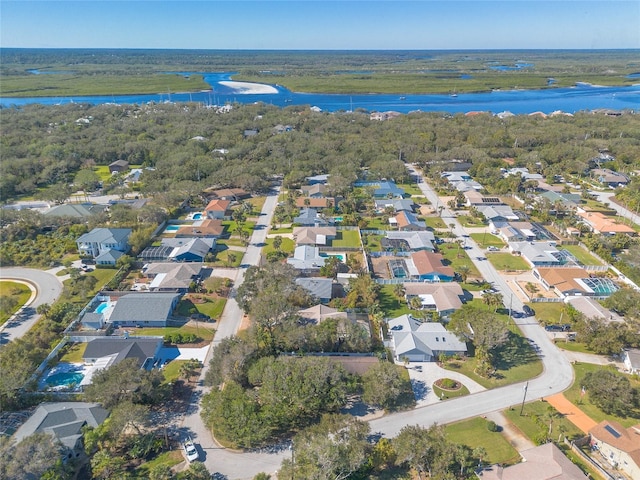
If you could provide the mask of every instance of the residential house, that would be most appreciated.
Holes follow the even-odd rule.
[[[517,175],[521,176],[523,180],[527,181],[528,180],[541,180],[545,178],[542,175],[537,173],[530,173],[527,167],[514,167],[503,171],[503,175],[505,178],[509,176]]]
[[[192,238],[182,245],[174,249],[169,256],[169,259],[178,262],[204,262],[207,255],[212,251],[215,246],[216,242],[214,238]]]
[[[628,349],[623,352],[623,362],[627,371],[634,374],[640,374],[640,349]]]
[[[298,225],[305,226],[328,226],[332,221],[319,214],[316,209],[312,208],[302,208],[300,211],[300,215],[293,219],[293,223]]]
[[[479,191],[484,188],[481,184],[474,180],[467,180],[469,181],[456,182],[453,187],[459,192],[463,193],[473,191]]]
[[[301,190],[303,194],[307,197],[312,198],[319,198],[323,197],[327,189],[326,185],[323,183],[316,183],[314,184],[301,186]]]
[[[395,227],[400,231],[417,231],[426,230],[426,223],[423,221],[418,219],[416,215],[408,211],[401,211],[394,217],[389,218],[389,224],[394,227]]]
[[[634,229],[622,223],[620,223],[615,219],[607,216],[599,212],[578,212],[578,216],[582,217],[583,221],[593,232],[601,234],[612,235],[619,233],[622,233],[634,236],[636,233]]]
[[[309,292],[312,296],[316,298],[322,303],[326,304],[332,299],[333,283],[332,279],[321,277],[301,277],[295,279],[295,283]]]
[[[206,193],[215,199],[225,200],[232,201],[238,201],[249,198],[251,194],[240,188],[222,188],[224,189],[208,190],[207,189]]]
[[[163,337],[151,337],[139,338],[133,337],[125,338],[114,336],[95,339],[87,343],[85,351],[82,358],[84,363],[96,366],[95,371],[113,366],[127,359],[134,359],[137,366],[148,370],[152,368],[157,359],[163,344]]]
[[[109,170],[111,174],[117,173],[124,172],[129,170],[129,162],[128,162],[124,160],[117,160],[109,164]]]
[[[611,466],[624,472],[634,479],[640,478],[640,424],[626,428],[617,422],[612,420],[604,420],[590,430],[591,444],[599,453],[604,460],[608,462]]]
[[[174,293],[130,293],[119,298],[117,301],[109,318],[109,322],[115,327],[166,327],[168,321],[179,302],[181,295]]]
[[[213,219],[205,218],[207,219],[197,220],[189,225],[183,225],[176,231],[175,236],[179,238],[184,237],[218,238],[224,233],[224,227],[221,219]]]
[[[599,182],[607,185],[613,188],[621,186],[627,185],[630,181],[628,176],[618,172],[613,171],[608,169],[597,168],[590,171],[590,176],[594,179]]]
[[[454,282],[442,283],[424,283],[413,282],[403,284],[405,295],[405,299],[409,305],[414,297],[420,298],[421,302],[421,308],[425,310],[437,312],[442,319],[447,319],[455,311],[461,308],[464,302],[464,293],[459,283]]]
[[[416,205],[411,199],[404,199],[395,198],[391,199],[387,199],[375,200],[375,204],[377,212],[383,212],[387,208],[392,208],[395,213],[402,211],[413,212]]]
[[[332,240],[336,238],[337,232],[336,227],[294,227],[292,235],[296,245],[310,245],[314,246],[325,245],[329,245]]]
[[[43,212],[44,218],[65,217],[84,219],[88,219],[100,213],[104,212],[106,207],[103,205],[99,205],[88,203],[81,204],[66,204],[54,206]]]
[[[571,296],[607,296],[620,289],[612,280],[602,277],[590,277],[587,271],[580,267],[566,267],[562,268],[546,267],[538,267],[533,270],[533,275],[540,280],[542,284],[546,289],[555,291],[557,295],[563,298]]]
[[[245,138],[245,139],[257,136],[259,132],[258,131],[257,129],[245,129],[243,132],[243,138]]]
[[[534,230],[534,226],[529,222],[506,222],[497,220],[489,222],[489,225],[491,233],[498,236],[506,242],[508,243],[515,242],[529,242],[533,241],[538,237]]]
[[[480,480],[585,480],[585,474],[570,460],[564,454],[554,443],[550,442],[539,446],[523,450],[519,453],[524,460],[520,463],[506,467],[495,465],[483,468],[475,473]]]
[[[544,200],[547,200],[552,206],[550,213],[554,214],[558,213],[558,205],[561,205],[565,211],[573,211],[577,209],[582,200],[581,196],[577,194],[550,191],[546,191],[538,195],[537,202],[540,203]]]
[[[396,185],[394,181],[382,181],[376,184],[372,184],[374,188],[373,193],[374,198],[395,198],[393,197],[403,198],[405,194],[404,190]]]
[[[171,263],[151,263],[144,266],[141,273],[152,282],[148,286],[149,290],[153,292],[177,292],[186,293],[189,289],[192,283],[200,280],[204,265],[201,263],[183,263],[179,264]]]
[[[484,205],[476,207],[476,208],[485,218],[488,221],[515,221],[520,219],[513,211],[510,206],[504,205]]]
[[[445,179],[448,183],[452,185],[456,183],[461,182],[471,181],[472,177],[465,171],[446,171],[441,173],[441,178]]]
[[[564,300],[587,318],[597,318],[603,320],[608,323],[615,322],[624,322],[624,319],[614,312],[602,306],[602,304],[590,297],[578,296],[580,297],[570,297]]]
[[[402,361],[406,359],[410,362],[425,362],[436,361],[440,355],[465,355],[467,351],[466,343],[460,341],[456,335],[446,330],[440,322],[427,322],[421,323],[410,315],[403,315],[388,321],[388,331],[391,338],[390,345],[394,353],[395,361]]]
[[[331,208],[335,206],[335,199],[331,198],[323,197],[297,197],[295,201],[295,206],[299,208],[303,208],[308,207],[318,209]]]
[[[170,254],[174,251],[175,247],[167,245],[157,246],[147,247],[138,255],[138,259],[144,262],[159,261],[168,261]]]
[[[329,176],[328,174],[317,174],[319,175],[305,177],[305,181],[308,185],[321,184],[325,184],[325,186],[328,182]]]
[[[465,199],[465,205],[469,207],[475,206],[475,207],[483,205],[499,205],[503,204],[502,200],[498,197],[492,196],[486,196],[474,189],[473,189],[462,192]]]
[[[118,257],[129,251],[128,239],[132,231],[132,229],[96,228],[89,232],[84,234],[76,240],[77,245],[80,256],[87,257],[93,257],[97,264],[106,265],[114,265]]]
[[[88,426],[95,428],[99,426],[107,419],[109,412],[96,403],[80,402],[57,402],[53,403],[41,403],[29,418],[15,433],[13,437],[17,443],[30,436],[39,433],[45,433],[51,435],[62,444],[65,450],[63,461],[85,455],[83,443],[83,427]]]
[[[411,253],[410,259],[406,260],[405,263],[410,277],[426,281],[435,282],[450,282],[454,279],[455,273],[452,267],[444,265],[444,257],[439,253],[429,252],[424,250]]]
[[[569,252],[565,251],[561,252],[556,247],[556,243],[551,241],[539,242],[513,242],[509,243],[509,248],[510,252],[521,256],[532,268],[539,267],[556,266],[563,265],[567,263],[573,263],[577,265],[577,262]]]
[[[406,231],[388,231],[385,236],[381,240],[381,245],[384,250],[389,251],[397,250],[398,251],[420,251],[418,250],[436,251],[433,242],[435,241],[435,237],[432,232],[424,230],[412,232]]]
[[[287,263],[291,265],[298,270],[305,272],[317,272],[324,264],[327,257],[320,255],[319,248],[307,245],[302,245],[295,248],[293,257],[287,259]]]
[[[318,324],[327,319],[348,319],[348,313],[339,311],[339,310],[320,303],[307,309],[299,310],[298,314],[302,321],[303,322],[309,324],[309,323]]]
[[[231,202],[228,200],[214,199],[209,202],[205,209],[205,213],[207,218],[212,219],[216,219],[221,220],[230,218],[231,212],[230,214],[229,207]]]

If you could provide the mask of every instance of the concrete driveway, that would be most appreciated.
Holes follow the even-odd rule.
[[[471,394],[480,392],[486,390],[483,386],[462,374],[444,369],[434,362],[411,362],[407,368],[414,393],[416,401],[418,407],[429,405],[441,402],[440,398],[436,395],[433,389],[433,384],[440,379],[447,378],[455,380],[463,384],[468,389]]]

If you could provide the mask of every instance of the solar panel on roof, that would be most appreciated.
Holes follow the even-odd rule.
[[[606,425],[605,428],[614,438],[620,438],[621,436],[621,434],[615,430],[612,426],[608,425]]]

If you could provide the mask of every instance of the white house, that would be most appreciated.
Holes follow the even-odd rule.
[[[390,343],[396,360],[401,362],[405,359],[411,362],[425,362],[436,361],[441,354],[452,355],[458,354],[463,355],[467,352],[466,343],[460,341],[456,335],[446,330],[443,325],[437,322],[427,322],[421,323],[410,315],[403,315],[388,321],[388,329],[391,339]]]

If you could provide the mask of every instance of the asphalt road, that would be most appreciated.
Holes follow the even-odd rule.
[[[548,396],[566,390],[573,381],[573,371],[569,362],[553,344],[534,318],[515,318],[514,321],[537,349],[544,366],[544,371],[540,376],[526,383],[520,383],[482,392],[409,411],[392,414],[370,421],[371,431],[390,438],[396,436],[404,425],[419,425],[428,426],[434,423],[444,424],[486,414],[520,404],[525,398],[525,384],[527,401]],[[202,447],[201,454],[208,469],[222,478],[243,480],[252,478],[259,472],[272,473],[279,469],[282,460],[291,454],[287,448],[269,452],[237,453],[217,446],[200,420],[198,407],[195,403],[183,423],[184,430],[190,432]],[[505,303],[516,311],[522,311],[522,304],[503,279],[486,258],[485,253],[471,238],[465,237],[468,253],[481,273],[503,296]],[[243,315],[235,301],[231,300],[227,304],[219,330],[214,340],[214,345],[223,338],[236,332]],[[252,243],[243,259],[243,265],[256,264],[259,258],[260,245],[266,237],[266,229],[253,231]],[[454,215],[445,207],[441,214],[446,224],[454,224],[454,233],[461,237],[466,234]],[[275,207],[276,197],[269,197],[263,209],[264,219],[260,224],[269,225],[272,211]],[[419,187],[434,206],[442,205],[436,194],[426,183],[422,182]],[[193,401],[197,401],[204,390],[200,385]],[[242,282],[244,270],[240,269],[237,286]],[[419,175],[409,164],[408,169]]]
[[[4,324],[0,336],[0,345],[4,344],[21,337],[35,324],[40,317],[36,312],[37,307],[43,304],[53,304],[62,292],[63,286],[59,279],[54,275],[43,271],[29,268],[13,267],[0,268],[0,279],[5,280],[20,280],[28,283],[36,289],[36,298],[27,306],[12,320]]]
[[[212,347],[208,354],[196,388],[192,397],[190,406],[180,426],[180,435],[184,437],[188,435],[192,437],[199,451],[201,459],[212,474],[217,474],[218,478],[239,479],[251,479],[258,473],[263,472],[272,473],[279,469],[283,456],[283,451],[271,453],[251,452],[242,453],[220,447],[214,440],[210,432],[204,425],[200,416],[200,403],[202,396],[208,392],[209,388],[204,386],[203,382],[213,351]],[[220,320],[212,345],[214,347],[220,343],[223,339],[236,334],[242,322],[243,314],[235,299],[237,289],[242,283],[244,279],[244,273],[249,266],[258,265],[262,247],[266,239],[267,232],[278,200],[279,188],[273,193],[268,195],[256,224],[248,247],[243,257],[241,267],[238,269],[233,288]]]
[[[621,216],[632,221],[640,226],[640,216],[638,216],[638,212],[632,212],[624,207],[618,204],[610,199],[616,194],[613,192],[605,192],[594,190],[590,190],[589,193],[595,196],[599,202],[608,204],[612,208]]]

